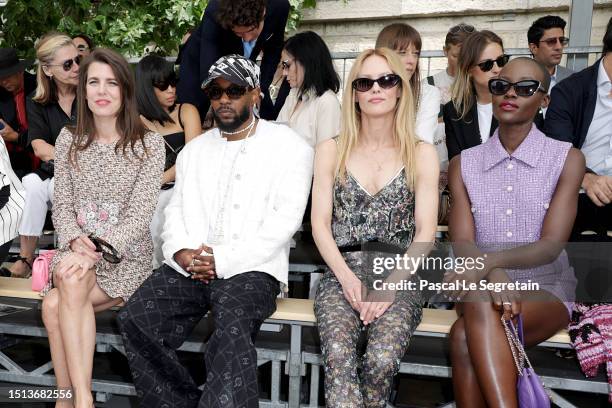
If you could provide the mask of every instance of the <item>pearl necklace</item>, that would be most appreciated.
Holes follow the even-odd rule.
[[[232,132],[222,131],[220,129],[220,133],[227,135],[234,135],[239,134],[245,131],[246,129],[249,133],[249,134],[255,123],[255,116],[253,115],[252,119],[248,126],[243,129],[236,131]],[[248,139],[248,134],[247,137]]]

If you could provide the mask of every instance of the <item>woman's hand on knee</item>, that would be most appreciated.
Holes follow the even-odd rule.
[[[382,301],[384,302],[371,302],[367,301],[362,303],[360,314],[360,318],[366,326],[371,323],[375,320],[382,316],[386,311],[394,302]]]
[[[492,290],[490,293],[493,303],[494,308],[503,313],[506,319],[513,318],[521,313],[521,297],[519,292],[515,290],[504,290],[497,292]],[[506,272],[502,269],[494,269],[489,273],[488,278],[489,283],[510,283],[510,280]]]
[[[362,283],[358,277],[355,274],[351,272],[351,274],[340,281],[345,299],[346,299],[353,309],[359,312],[361,308],[362,292]]]
[[[75,275],[80,280],[84,278],[87,274],[93,268],[94,264],[90,258],[73,252],[69,254],[60,261],[54,272],[54,274],[59,280],[68,279]]]

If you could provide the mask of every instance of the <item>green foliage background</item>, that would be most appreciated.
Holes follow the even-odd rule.
[[[0,7],[0,31],[3,35],[0,39],[0,46],[17,48],[21,58],[34,57],[34,42],[48,31],[56,30],[72,35],[82,33],[91,37],[96,45],[114,48],[127,56],[140,56],[145,52],[145,47],[153,45],[157,52],[167,55],[174,55],[182,37],[189,29],[198,25],[201,19],[208,0],[42,0],[9,0],[5,7]],[[290,0],[291,8],[287,29],[290,31],[296,28],[301,18],[301,9],[305,7],[314,7],[317,0]]]

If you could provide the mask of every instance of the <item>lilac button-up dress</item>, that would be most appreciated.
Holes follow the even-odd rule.
[[[497,130],[487,142],[478,146],[465,150],[461,154],[461,167],[462,177],[468,193],[475,224],[477,246],[486,251],[512,247],[534,242],[540,239],[543,221],[554,193],[571,144],[548,138],[533,125],[528,135],[513,153],[509,154],[501,144]],[[573,270],[569,265],[567,255],[564,250],[553,263],[529,269],[506,270],[512,281],[526,282],[530,280],[539,284],[541,290],[546,290],[564,302],[570,312],[575,296],[576,281]]]

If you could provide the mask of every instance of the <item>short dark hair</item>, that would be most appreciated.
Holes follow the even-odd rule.
[[[266,4],[266,0],[221,0],[219,6],[217,17],[217,21],[226,29],[230,29],[235,26],[239,26],[250,27],[258,25],[264,19],[264,15]]]
[[[157,98],[154,91],[154,84],[165,82],[176,77],[173,64],[167,61],[161,56],[154,54],[150,54],[141,59],[135,68],[136,84],[136,97],[139,113],[151,122],[158,122],[163,125],[168,122],[173,123],[175,122],[162,107]]]
[[[72,37],[73,39],[78,38],[80,38],[84,40],[91,51],[93,51],[94,47],[94,44],[92,39],[86,35],[84,34],[78,34]]]
[[[609,52],[612,52],[612,17],[611,17],[607,25],[606,31],[603,38],[603,53],[604,55]]]
[[[566,26],[566,21],[558,16],[548,15],[538,19],[534,21],[530,28],[528,30],[527,35],[529,44],[534,44],[538,45],[543,35],[545,30],[555,28],[559,28],[564,30]]]
[[[462,44],[468,36],[476,31],[474,26],[462,22],[450,28],[445,38],[445,43],[444,48],[448,50],[451,45],[457,46]]]
[[[335,94],[338,92],[340,85],[339,77],[334,68],[330,52],[326,44],[320,36],[311,31],[306,31],[295,35],[287,40],[285,44],[284,49],[296,59],[302,66],[304,70],[304,79],[299,93],[301,94],[310,89],[314,89],[319,97],[328,90],[332,90]]]

